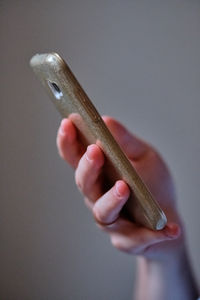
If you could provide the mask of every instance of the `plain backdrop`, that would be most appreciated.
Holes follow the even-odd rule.
[[[135,274],[135,258],[119,252],[112,247],[108,237],[97,229],[92,218],[75,186],[73,171],[58,157],[55,140],[60,117],[53,106],[29,67],[29,59],[36,53],[56,51],[64,57],[80,82],[101,113],[116,117],[134,132],[154,145],[160,151],[167,162],[173,174],[177,189],[179,208],[186,225],[189,250],[198,281],[200,281],[200,222],[199,217],[200,157],[199,125],[200,117],[200,2],[191,0],[146,1],[116,0],[64,0],[16,1],[0,0],[0,127],[0,166],[1,170],[0,193],[0,300],[73,299],[120,300],[131,299]]]

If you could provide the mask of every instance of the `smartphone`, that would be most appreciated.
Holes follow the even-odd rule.
[[[78,131],[78,137],[85,146],[96,143],[103,150],[105,157],[105,180],[114,184],[115,181],[121,179],[127,183],[131,191],[130,196],[122,211],[128,218],[136,223],[154,230],[159,230],[163,229],[167,222],[167,218],[138,174],[123,151],[118,144],[105,124],[100,115],[66,63],[57,53],[49,53],[45,54],[37,54],[30,59],[30,64],[34,72],[46,90],[55,106],[60,113],[62,117],[71,119]]]

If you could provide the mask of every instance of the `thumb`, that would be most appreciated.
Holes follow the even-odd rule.
[[[102,118],[110,131],[122,149],[127,155],[131,160],[136,160],[140,158],[146,153],[149,148],[149,145],[131,133],[119,122],[112,118],[108,116],[103,116]]]

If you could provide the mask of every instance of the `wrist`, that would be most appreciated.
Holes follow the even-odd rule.
[[[138,256],[137,261],[138,270],[139,269],[145,269],[146,274],[155,275],[153,274],[158,274],[158,272],[162,272],[162,274],[174,274],[181,273],[181,271],[185,262],[188,261],[188,257],[185,245],[182,245],[182,247],[175,249],[168,254],[158,258],[151,258],[142,256]]]
[[[136,292],[137,296],[136,299],[155,299],[153,300],[162,299],[171,299],[192,300],[198,298],[198,291],[197,286],[195,281],[190,263],[189,258],[185,244],[183,244],[173,252],[173,255],[169,255],[167,258],[158,260],[146,258],[141,256],[137,258],[138,275]],[[142,286],[146,285],[146,291],[142,291],[141,285]]]

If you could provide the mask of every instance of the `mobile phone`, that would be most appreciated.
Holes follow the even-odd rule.
[[[94,106],[68,66],[62,58],[56,53],[48,53],[46,54],[37,54],[30,59],[30,64],[34,72],[45,88],[54,104],[62,117],[71,119],[78,131],[78,137],[85,146],[95,143],[103,150],[106,159],[105,168],[106,178],[114,184],[115,181],[121,179],[127,183],[131,191],[130,196],[123,209],[123,213],[130,219],[139,224],[154,230],[162,230],[167,222],[167,218],[138,174],[112,135]]]

